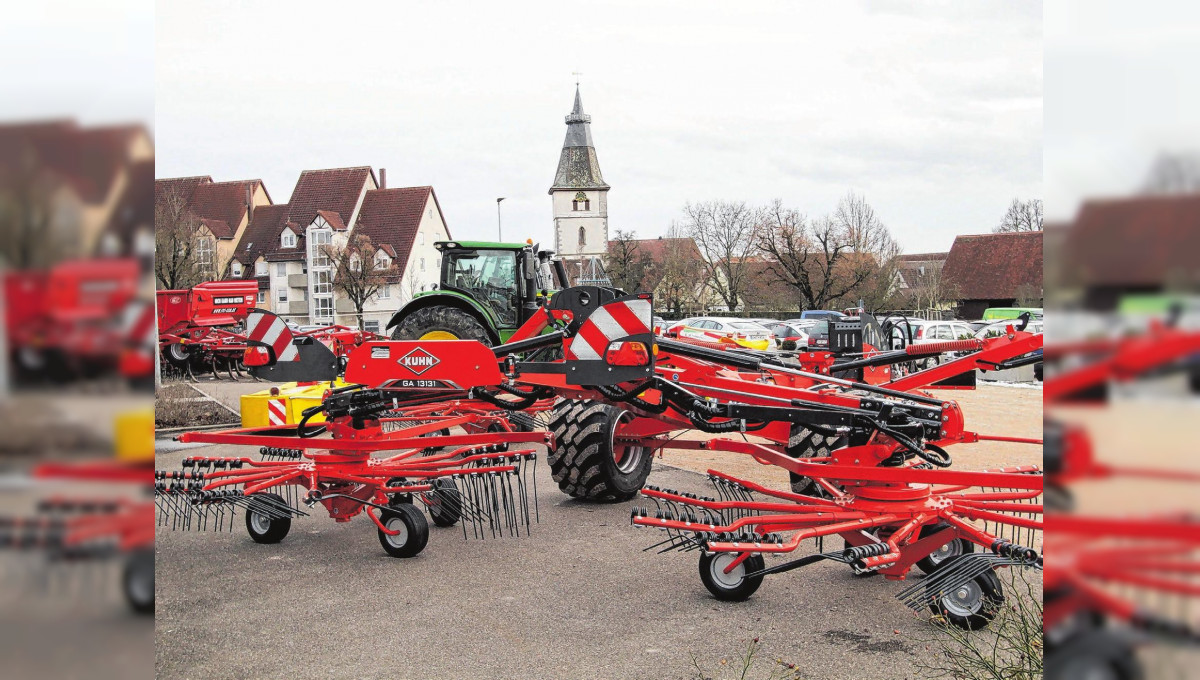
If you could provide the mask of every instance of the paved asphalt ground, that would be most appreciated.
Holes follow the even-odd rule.
[[[363,516],[339,525],[323,515],[298,518],[280,545],[258,545],[249,540],[240,515],[233,533],[185,533],[160,530],[157,538],[156,673],[161,678],[694,678],[693,658],[710,676],[725,677],[722,657],[734,664],[751,638],[758,637],[764,649],[750,677],[767,678],[777,657],[796,665],[804,678],[918,678],[918,659],[932,659],[937,630],[893,598],[906,584],[853,577],[847,566],[827,562],[767,578],[757,594],[744,603],[721,603],[710,596],[699,580],[696,553],[657,554],[641,550],[659,539],[658,532],[629,526],[630,503],[594,506],[567,498],[552,482],[542,456],[536,469],[541,520],[529,538],[465,541],[460,528],[432,528],[428,548],[414,559],[392,559],[381,550],[373,524]],[[650,482],[700,493],[710,492],[702,475],[656,464]],[[245,455],[247,450],[221,446],[160,453],[157,467],[175,470],[184,455]],[[200,388],[222,401],[236,404],[236,394],[263,386],[204,383]]]

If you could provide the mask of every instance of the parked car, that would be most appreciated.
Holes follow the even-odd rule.
[[[666,323],[662,317],[658,316],[654,316],[652,319],[652,327],[656,335],[657,334],[661,334],[663,331]]]
[[[801,312],[799,319],[814,319],[835,320],[847,317],[841,312],[830,310],[806,310]]]
[[[823,349],[828,348],[829,340],[828,321],[820,319],[794,319],[767,326],[776,336],[777,344],[781,346],[785,340],[793,340],[798,350]]]
[[[715,342],[727,340],[749,349],[764,350],[771,348],[774,344],[774,336],[770,330],[755,322],[742,319],[726,317],[701,317],[690,319],[680,327],[672,329],[678,337]]]
[[[913,340],[914,344],[923,342],[942,341],[973,338],[977,332],[965,321],[922,321],[913,324]]]
[[[665,326],[663,327],[662,334],[668,337],[678,337],[680,331],[689,324],[697,320],[700,317],[690,317],[676,321],[666,322]]]
[[[976,331],[974,337],[981,339],[985,339],[999,336],[1004,334],[1007,327],[1016,324],[1018,320],[1012,319],[1009,319],[1001,321],[991,322]],[[1044,322],[1041,320],[1031,320],[1025,329],[1028,332],[1036,334],[1044,332]]]
[[[1041,319],[1045,316],[1043,308],[996,307],[998,308],[989,308],[985,310],[982,316],[983,320],[991,321],[1007,319],[1017,319],[1022,313],[1029,312],[1034,319]]]

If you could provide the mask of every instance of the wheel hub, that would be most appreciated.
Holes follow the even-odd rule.
[[[943,598],[943,604],[948,611],[959,616],[970,616],[976,614],[980,611],[983,599],[983,591],[976,582],[972,581],[961,586]]]
[[[393,517],[385,525],[389,531],[398,531],[399,533],[392,535],[388,534],[386,539],[390,545],[396,548],[401,548],[408,543],[408,529],[404,522],[399,518]]]
[[[265,534],[270,528],[270,518],[258,512],[254,511],[250,516],[251,524],[257,534]]]
[[[725,569],[736,559],[736,555],[732,553],[720,553],[710,562],[710,574],[713,580],[724,588],[733,589],[739,586],[744,579],[745,573],[744,563],[737,565],[730,573],[725,573]]]

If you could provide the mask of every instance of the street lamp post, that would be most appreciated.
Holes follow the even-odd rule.
[[[502,197],[496,198],[497,208],[498,230],[498,241],[503,242],[502,234],[501,213],[500,207],[500,203],[506,198]]]

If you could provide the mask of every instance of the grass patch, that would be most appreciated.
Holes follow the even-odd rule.
[[[155,406],[155,428],[194,427],[225,424],[238,424],[238,415],[219,403],[203,395],[188,385],[176,384],[162,387],[157,392]]]

